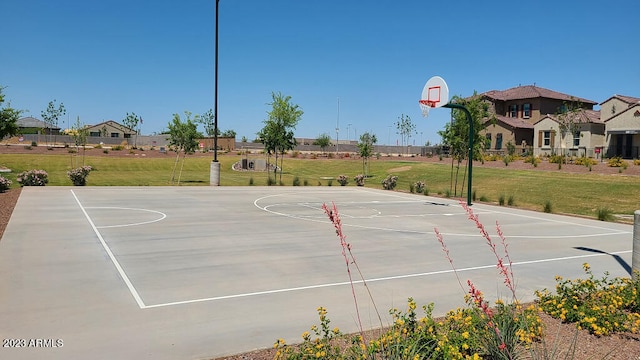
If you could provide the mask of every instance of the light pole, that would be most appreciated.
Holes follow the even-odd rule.
[[[340,101],[338,96],[337,101],[337,115],[336,132],[336,155],[338,154],[339,138],[339,126],[340,108]]]
[[[349,123],[348,125],[347,140],[348,141],[350,141],[350,126],[353,124]]]
[[[220,182],[220,164],[217,157],[218,137],[218,42],[219,0],[215,0],[215,51],[214,82],[214,158],[210,167],[210,186],[219,186]]]

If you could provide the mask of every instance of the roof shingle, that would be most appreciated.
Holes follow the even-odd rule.
[[[596,105],[597,102],[590,100],[565,94],[533,85],[526,85],[512,88],[505,90],[491,90],[479,95],[492,99],[504,101],[513,100],[539,98],[547,98],[568,101],[578,101],[587,104]]]

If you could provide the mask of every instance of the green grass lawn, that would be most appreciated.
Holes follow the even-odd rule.
[[[546,201],[551,201],[554,212],[591,216],[595,217],[597,208],[607,208],[618,214],[631,214],[640,207],[640,178],[631,176],[610,176],[595,174],[578,174],[525,170],[498,169],[475,167],[473,174],[473,189],[478,200],[483,196],[488,201],[497,203],[500,196],[513,197],[515,206],[541,211]],[[169,154],[164,158],[86,156],[83,163],[96,169],[87,178],[87,186],[169,186],[176,157]],[[397,191],[409,192],[410,184],[424,180],[430,195],[444,195],[451,190],[451,165],[443,163],[423,163],[398,159],[383,158],[371,161],[367,187],[382,188],[381,182],[389,173],[398,176]],[[318,159],[286,158],[281,183],[286,186],[292,186],[294,178],[298,178],[301,185],[306,181],[309,186],[340,186],[335,179],[342,174],[349,176],[349,186],[356,186],[352,177],[363,172],[362,161],[351,159]],[[19,187],[15,176],[24,170],[41,169],[49,173],[49,186],[68,186],[73,185],[65,173],[72,168],[83,165],[82,156],[60,155],[0,154],[0,164],[12,169],[11,173],[2,174],[13,182],[13,187]],[[232,170],[232,164],[240,160],[241,155],[220,155],[222,186],[248,186],[252,178],[255,186],[267,185],[268,174],[263,172],[238,172]],[[211,157],[199,157],[187,156],[181,176],[181,186],[208,186]],[[466,182],[460,173],[459,184]],[[466,188],[461,195],[466,198]]]

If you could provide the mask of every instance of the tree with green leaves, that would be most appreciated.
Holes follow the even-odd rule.
[[[45,110],[41,111],[41,115],[43,120],[49,127],[49,134],[51,139],[52,129],[54,127],[58,127],[59,119],[66,114],[66,110],[63,103],[61,103],[56,107],[55,105],[56,101],[55,99],[49,102],[47,107]],[[54,140],[55,143],[55,137]]]
[[[237,134],[236,133],[234,130],[230,129],[222,132],[220,136],[223,137],[235,138]]]
[[[313,145],[320,146],[321,149],[323,153],[325,153],[325,149],[331,144],[331,137],[326,133],[322,133],[324,134],[319,135],[317,139],[313,142]]]
[[[134,140],[134,148],[138,147],[137,146],[137,139],[138,131],[137,129],[138,125],[141,121],[141,117],[132,112],[131,114],[127,113],[126,112],[126,117],[122,120],[123,124],[132,130],[136,131],[136,137]]]
[[[17,120],[18,120],[22,111],[14,109],[9,104],[5,107],[2,107],[2,105],[5,101],[5,96],[3,92],[4,87],[0,86],[0,141],[6,137],[14,136],[18,134],[19,129],[17,124]]]
[[[214,137],[216,133],[219,133],[219,130],[215,128],[215,117],[212,109],[209,109],[204,113],[198,116],[196,116],[197,122],[203,124],[206,133],[208,137]]]
[[[408,153],[408,147],[410,138],[412,134],[416,133],[416,126],[408,115],[401,114],[398,120],[395,124],[397,130],[397,134],[401,135],[402,146],[407,145],[407,155]]]
[[[275,159],[274,176],[277,176],[278,152],[280,155],[281,160],[280,171],[280,181],[282,181],[282,170],[284,153],[288,150],[293,149],[297,144],[293,131],[303,115],[303,110],[296,104],[291,103],[291,96],[286,96],[280,93],[272,92],[272,102],[268,104],[273,108],[268,113],[268,119],[262,122],[266,125],[258,132],[258,136],[263,144],[268,155],[272,153],[275,155]]]
[[[360,140],[358,144],[357,143],[358,152],[361,157],[363,161],[363,174],[368,177],[369,165],[369,159],[373,156],[374,152],[374,146],[377,142],[377,138],[375,134],[371,134],[368,132],[366,132],[360,136]]]
[[[185,111],[185,121],[182,120],[179,114],[174,114],[172,120],[168,125],[169,145],[176,153],[176,159],[171,178],[171,183],[174,183],[176,168],[179,161],[180,153],[183,154],[182,164],[177,181],[179,186],[182,171],[187,154],[193,153],[198,147],[198,143],[197,138],[201,137],[197,130],[197,123],[191,117],[192,113],[188,111]]]
[[[457,194],[457,187],[459,171],[461,162],[468,157],[469,145],[469,122],[465,114],[462,110],[452,109],[452,122],[445,124],[445,129],[438,132],[442,139],[442,144],[449,147],[452,160],[452,179],[451,183],[455,197]],[[473,122],[473,159],[481,159],[485,146],[486,137],[482,136],[481,131],[496,121],[495,113],[492,112],[490,104],[474,91],[474,93],[471,97],[465,98],[458,96],[454,96],[450,102],[465,106],[472,116]],[[457,162],[455,177],[455,182],[453,179],[453,161]],[[462,186],[461,195],[464,190],[464,182],[462,182]]]

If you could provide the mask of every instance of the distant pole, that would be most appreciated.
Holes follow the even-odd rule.
[[[472,116],[467,108],[459,104],[448,103],[442,106],[446,108],[457,109],[462,110],[465,114],[469,123],[469,141],[468,145],[469,147],[468,151],[469,163],[468,181],[467,198],[467,205],[471,206],[472,204],[471,200],[472,194],[472,179],[473,157],[473,145],[474,141],[473,136],[474,132],[473,127],[473,120]]]
[[[214,73],[214,141],[213,145],[214,147],[214,158],[210,166],[210,185],[215,186],[219,186],[220,182],[220,164],[217,157],[218,139],[218,38],[219,6],[219,0],[215,0],[215,52],[214,56],[215,60]]]
[[[340,109],[340,101],[338,96],[337,101],[337,115],[336,132],[336,155],[338,154],[339,138],[339,127]]]
[[[638,272],[640,272],[640,210],[636,210],[634,213],[634,222],[633,237],[632,260],[632,278],[635,279],[637,278]]]

